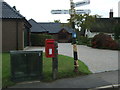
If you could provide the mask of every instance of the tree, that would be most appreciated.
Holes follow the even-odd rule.
[[[87,30],[91,29],[92,26],[95,25],[96,18],[100,18],[102,16],[100,16],[96,14],[96,15],[82,14],[75,14],[73,19],[72,20],[68,19],[68,26],[69,26],[73,25],[71,23],[71,21],[74,21],[77,28],[80,29],[78,28],[85,29],[89,29]]]
[[[85,32],[86,29],[90,30],[91,29],[93,25],[95,25],[96,18],[100,18],[102,16],[96,15],[82,14],[78,14],[74,15],[74,17],[72,20],[68,19],[68,22],[69,20],[68,24],[71,28],[72,22],[70,21],[74,21],[75,23],[76,29],[75,30],[78,38],[81,34],[80,30],[83,32]]]
[[[61,23],[61,21],[59,20],[54,20],[55,23]]]
[[[101,17],[99,15],[95,15],[83,14],[76,14],[73,19],[73,21],[74,21],[76,26],[79,28],[80,27],[85,29],[89,29],[93,26],[91,25],[94,25],[95,21],[96,18]],[[71,25],[71,20],[69,20],[69,25]]]

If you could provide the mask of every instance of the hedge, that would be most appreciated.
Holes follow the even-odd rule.
[[[51,35],[43,34],[31,34],[31,46],[45,46],[45,40],[48,39],[52,39],[52,36]]]
[[[86,45],[90,46],[91,40],[91,38],[88,38],[83,36],[79,36],[78,38],[77,36],[77,42],[78,40],[77,44],[80,45]]]

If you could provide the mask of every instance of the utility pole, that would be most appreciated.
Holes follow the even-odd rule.
[[[74,72],[78,72],[78,66],[79,68],[78,61],[77,48],[76,41],[76,37],[75,24],[74,20],[75,14],[75,8],[73,0],[70,0],[70,8],[71,6],[70,12],[71,10],[70,16],[70,20],[72,28],[74,32],[73,34],[74,34],[72,38],[73,49],[74,63]]]

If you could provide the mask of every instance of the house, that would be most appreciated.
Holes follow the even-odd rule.
[[[120,17],[113,17],[113,10],[110,10],[109,17],[110,18],[96,18],[96,22],[95,23],[91,28],[92,29],[88,30],[82,31],[86,37],[87,36],[89,38],[91,38],[95,36],[96,34],[103,33],[110,35],[113,39],[114,37],[114,33],[113,29],[115,24],[118,23],[116,24],[120,24]]]
[[[35,20],[31,19],[30,18],[29,22],[32,26],[31,31],[31,33],[38,34],[45,34],[45,33],[53,36],[53,38],[59,42],[70,42],[72,37],[73,29],[65,25],[65,23],[59,23],[47,22],[41,23],[43,22],[36,22]]]
[[[30,42],[30,38],[29,40],[30,34],[30,30],[31,26],[29,22],[25,19],[25,17],[20,14],[16,9],[14,6],[14,8],[9,5],[6,2],[2,1],[4,2],[0,2],[2,4],[2,8],[0,8],[2,11],[2,16],[0,16],[0,20],[2,20],[2,51],[5,52],[9,52],[11,50],[22,50],[27,46],[29,46]]]

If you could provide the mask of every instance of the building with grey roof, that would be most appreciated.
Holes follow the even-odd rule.
[[[64,24],[66,23],[61,23],[47,22],[36,22],[35,20],[31,19],[30,18],[29,22],[32,26],[31,29],[31,33],[41,34],[46,33],[53,36],[54,38],[55,39],[59,42],[70,42],[71,38],[72,38],[72,34],[73,30],[72,28],[67,26],[67,25]]]
[[[35,21],[36,20],[30,19],[29,22],[32,26],[31,28],[31,32],[34,33],[40,33],[38,32],[43,33],[49,32],[43,27],[44,26],[38,25],[40,24]]]
[[[10,5],[3,1],[4,2],[0,2],[1,5],[2,3],[2,7],[0,7],[0,11],[2,11],[2,15],[0,15],[0,20],[2,20],[2,50],[3,52],[7,52],[11,50],[22,50],[27,46],[29,46],[30,42],[29,36],[30,34],[30,30],[31,24],[27,21],[25,17],[20,14],[16,9],[14,6],[14,8],[10,6]]]

